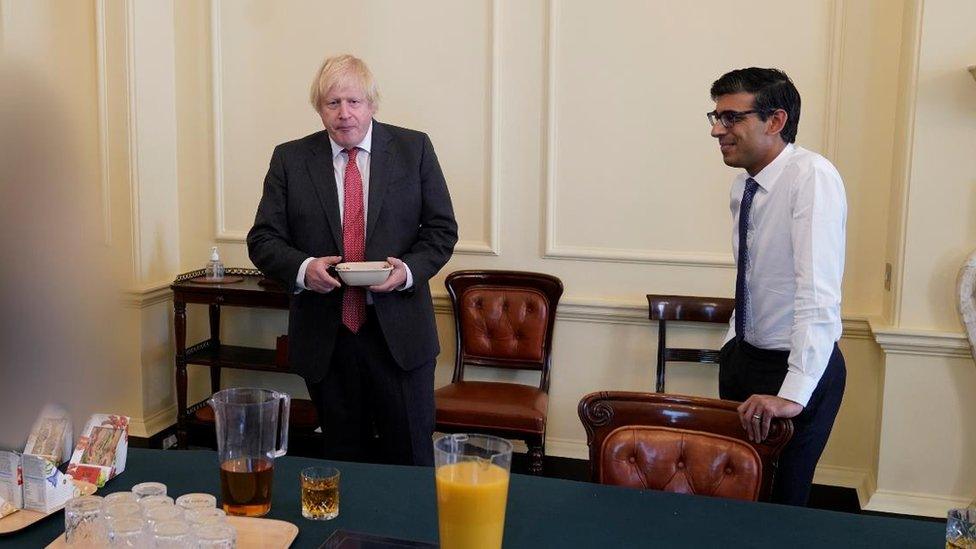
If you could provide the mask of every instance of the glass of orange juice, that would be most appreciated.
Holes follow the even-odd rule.
[[[512,444],[507,440],[492,436],[476,434],[449,434],[439,438],[434,442],[436,488],[438,508],[440,545],[442,549],[501,548],[508,491],[512,450]]]

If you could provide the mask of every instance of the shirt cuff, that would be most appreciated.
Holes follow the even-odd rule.
[[[807,404],[819,381],[796,372],[788,372],[785,378],[778,394],[779,397],[795,402],[805,407]]]
[[[297,294],[304,290],[308,289],[304,284],[307,267],[314,258],[310,257],[303,261],[299,268],[296,279],[296,289],[294,293]]]
[[[411,271],[408,265],[404,262],[403,264],[406,271],[406,279],[404,284],[400,287],[395,290],[399,291],[404,291],[412,288],[413,284],[413,279]]]

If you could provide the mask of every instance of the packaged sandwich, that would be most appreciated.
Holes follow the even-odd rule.
[[[75,495],[76,490],[69,477],[62,473],[58,468],[71,455],[72,425],[70,418],[65,410],[55,405],[47,405],[40,413],[31,430],[20,462],[23,494],[23,508],[47,514],[59,509],[69,499]]]
[[[25,449],[24,454],[36,456],[48,459],[58,465],[68,460],[71,454],[72,431],[70,418],[65,410],[57,406],[49,405],[44,408],[32,427]]]
[[[69,475],[62,473],[52,461],[44,457],[24,454],[23,458],[24,498],[24,508],[46,514],[51,513],[61,508],[70,499],[79,495],[80,491]]]
[[[124,471],[127,454],[127,438],[129,417],[125,416],[101,414],[94,414],[88,421],[76,445],[66,472],[77,480],[85,480],[101,488],[110,479]]]
[[[23,508],[23,482],[21,460],[21,456],[19,453],[10,451],[0,451],[0,499],[4,500],[4,505],[11,507],[15,509]],[[0,516],[8,515],[0,510]]]
[[[15,507],[4,499],[1,495],[0,498],[0,519],[15,512],[19,510],[19,509]]]

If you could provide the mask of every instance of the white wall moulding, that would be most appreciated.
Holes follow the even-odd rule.
[[[814,478],[814,484],[845,487],[855,489],[858,497],[860,508],[865,508],[876,490],[875,472],[865,469],[842,467],[821,464],[817,466]]]
[[[179,221],[177,153],[175,35],[173,21],[174,13],[172,0],[139,3],[131,0],[124,3],[126,18],[126,52],[127,62],[130,186],[134,279],[138,285],[177,269],[179,261]]]
[[[641,325],[649,325],[647,305],[634,302],[628,302],[593,299],[582,299],[569,297],[561,299],[557,309],[557,320],[618,324]],[[453,313],[449,296],[443,293],[433,294],[435,312],[439,314],[452,315]]]
[[[648,307],[645,301],[629,301],[579,297],[570,296],[561,299],[557,309],[557,319],[561,320],[592,323],[635,325],[651,325],[648,315]],[[871,328],[867,319],[860,316],[846,316],[842,319],[843,325],[843,337],[849,339],[872,339]],[[449,315],[453,314],[449,296],[445,293],[434,293],[433,298],[435,313]],[[727,328],[723,325],[689,322],[676,323],[683,328],[720,332],[724,332]]]
[[[96,0],[95,6],[97,74],[98,114],[98,129],[100,168],[100,184],[101,190],[104,243],[107,247],[112,245],[111,200],[111,190],[108,135],[109,131],[108,112],[109,113],[106,50],[106,17],[105,0]]]
[[[678,266],[690,266],[726,268],[735,268],[734,259],[730,253],[690,252],[655,250],[636,250],[566,246],[547,244],[547,249],[542,257],[551,259],[585,260],[607,262],[656,264]]]
[[[826,102],[824,112],[824,122],[822,154],[829,159],[837,158],[836,149],[838,140],[840,104],[843,97],[841,87],[843,80],[841,72],[845,43],[846,20],[845,15],[845,0],[832,0],[830,16],[830,38],[828,44],[827,62],[828,60]]]
[[[132,267],[133,277],[137,282],[141,280],[141,270],[142,261],[140,244],[142,240],[140,223],[139,160],[136,71],[134,37],[135,32],[134,7],[131,0],[123,2],[125,22],[124,42],[125,46],[127,119],[128,126],[126,134],[128,165],[130,212],[130,233],[132,252]]]
[[[159,303],[163,303],[172,299],[173,294],[170,288],[171,282],[160,282],[126,290],[121,293],[121,301],[126,308],[143,309]]]
[[[866,317],[854,315],[848,316],[842,314],[842,337],[846,339],[873,339],[870,323]]]
[[[862,505],[863,509],[870,511],[932,517],[945,518],[949,509],[967,507],[971,500],[967,498],[955,498],[932,494],[902,492],[883,490],[876,490],[866,506]]]
[[[145,417],[134,417],[130,418],[129,427],[129,434],[133,436],[148,438],[175,424],[177,414],[176,405],[174,404]]]
[[[871,327],[875,340],[886,354],[895,354],[925,356],[940,356],[960,358],[971,358],[972,356],[968,339],[963,333],[930,331],[887,327],[872,323]]]
[[[487,134],[485,138],[484,157],[486,177],[483,183],[487,200],[481,201],[487,226],[481,239],[465,238],[459,241],[454,250],[455,254],[495,256],[500,254],[501,246],[500,241],[501,193],[500,174],[501,168],[498,157],[500,116],[499,109],[500,46],[502,29],[498,23],[500,6],[498,1],[487,2],[486,68],[486,79],[489,92],[485,108]],[[226,185],[225,161],[227,137],[225,130],[224,61],[222,48],[222,0],[211,0],[211,38],[214,148],[215,230],[217,243],[246,243],[247,228],[231,227],[228,221],[228,189]],[[264,175],[264,171],[254,174],[253,180],[259,183]],[[382,75],[377,75],[381,84],[384,80]],[[309,77],[313,68],[308,68]]]
[[[893,243],[897,254],[890,259],[894,265],[891,295],[891,324],[896,325],[901,323],[903,284],[904,286],[909,209],[911,197],[910,191],[914,156],[919,66],[921,51],[924,0],[906,3],[906,7],[911,8],[912,33],[909,41],[903,39],[902,48],[908,53],[902,58],[906,65],[902,68],[907,80],[901,89],[902,101],[905,106],[900,115],[899,125],[905,128],[904,141],[898,148],[903,149],[903,159],[894,165],[898,170],[892,172],[895,178],[893,192],[897,194],[899,208],[890,214],[897,222],[896,230],[898,239]],[[910,15],[907,8],[906,16]]]
[[[572,94],[584,93],[584,97],[597,104],[601,101],[613,103],[591,93],[577,91],[570,80],[575,77],[580,82],[581,74],[585,74],[586,81],[602,82],[599,77],[589,74],[586,69],[590,53],[596,41],[591,35],[588,49],[576,42],[587,39],[585,33],[568,33],[562,26],[575,30],[580,24],[572,16],[563,14],[575,8],[574,4],[551,0],[547,3],[545,108],[543,199],[544,217],[542,225],[543,258],[682,266],[707,267],[726,269],[735,267],[731,251],[725,251],[725,240],[679,246],[675,249],[646,248],[628,243],[624,246],[603,245],[587,236],[563,234],[573,232],[572,223],[564,220],[575,219],[579,214],[579,205],[566,198],[581,185],[573,186],[572,178],[580,170],[568,169],[561,164],[577,161],[581,155],[599,158],[599,151],[582,152],[578,150],[568,153],[564,150],[575,132],[560,128],[564,124],[572,127],[574,122],[568,114],[560,115],[560,110],[569,108],[562,104],[579,99]],[[813,114],[822,120],[822,125],[814,132],[819,134],[820,151],[832,157],[837,142],[839,105],[841,96],[841,74],[844,49],[845,15],[845,0],[832,0],[829,5],[811,4],[795,9],[808,11],[817,21],[817,28],[808,27],[809,32],[818,39],[803,52],[802,59],[818,68],[810,70],[816,74],[803,74],[809,81],[822,83],[814,92],[817,106]],[[640,178],[645,177],[650,181],[655,179],[667,183],[670,171],[653,163],[658,169],[637,177],[631,173],[611,172],[618,194],[622,186],[625,199],[635,203],[643,198],[635,189],[640,188]],[[689,217],[703,214],[697,207],[682,203],[676,204],[662,203],[657,214],[666,214],[676,208],[689,211]],[[638,108],[628,115],[634,120],[654,119],[663,113],[650,114]],[[629,79],[623,89],[611,88],[603,90],[603,95],[610,96],[620,93],[625,95],[634,84]],[[625,226],[635,225],[638,214],[632,206],[622,218]],[[703,105],[707,105],[707,84],[717,75],[695,75],[702,78]],[[625,43],[631,48],[625,48],[615,43],[614,47],[620,51],[646,51],[645,44],[640,47],[630,42]],[[725,236],[729,228],[724,226],[707,229],[708,233]],[[646,234],[652,235],[666,232],[648,222]],[[589,187],[604,185],[610,186],[609,182],[595,179],[583,185]],[[669,235],[682,234],[682,227],[668,225]],[[616,242],[613,229],[602,238],[608,242]],[[717,167],[721,166],[719,158],[710,156],[705,160],[714,161]],[[715,219],[720,212],[708,210],[709,219]],[[604,20],[593,26],[598,29],[609,26]],[[628,66],[623,74],[633,74],[636,67]],[[563,58],[571,61],[565,71],[561,65]],[[639,3],[640,9],[656,9],[644,5]],[[728,173],[725,179],[718,178],[719,182],[732,179]],[[685,158],[671,160],[687,164]],[[688,174],[678,172],[681,177],[688,178]],[[623,115],[609,115],[615,120]],[[798,57],[792,62],[802,65]],[[707,139],[707,128],[701,132]],[[608,86],[621,84],[608,81]],[[580,104],[572,103],[576,108],[582,108]],[[681,47],[671,43],[669,47]],[[621,30],[621,35],[630,35]],[[641,101],[649,101],[645,96]],[[679,139],[687,137],[683,133]]]
[[[575,440],[577,439],[571,439],[550,437],[546,437],[546,454],[552,456],[584,460],[589,460],[589,449],[585,439]]]

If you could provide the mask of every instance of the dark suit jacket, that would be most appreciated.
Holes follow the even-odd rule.
[[[384,260],[389,256],[400,258],[409,266],[413,279],[413,289],[373,295],[374,309],[391,352],[400,367],[408,371],[437,357],[439,348],[429,281],[447,262],[457,241],[457,227],[447,186],[429,137],[423,133],[373,121],[365,246],[366,260]],[[325,294],[306,290],[294,295],[297,273],[302,262],[309,257],[343,255],[342,229],[330,142],[326,131],[322,131],[278,146],[274,150],[254,224],[247,238],[250,259],[263,273],[285,284],[290,294],[289,332],[289,361],[291,369],[313,383],[325,378],[341,319],[342,288]]]

